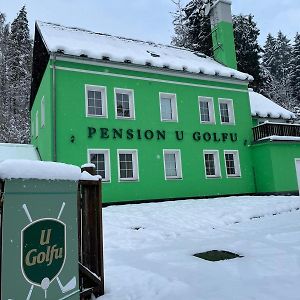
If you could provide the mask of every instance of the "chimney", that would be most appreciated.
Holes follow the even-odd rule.
[[[212,34],[213,48],[214,59],[219,62],[233,69],[237,69],[235,46],[233,30],[231,8],[231,0],[215,0],[209,10],[210,19],[211,23]]]

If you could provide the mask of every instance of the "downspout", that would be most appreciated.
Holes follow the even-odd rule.
[[[56,54],[53,55],[52,64],[52,106],[53,124],[53,161],[56,162],[57,160],[57,145],[56,138],[57,140],[56,129]]]

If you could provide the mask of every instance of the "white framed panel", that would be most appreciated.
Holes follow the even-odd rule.
[[[163,122],[178,122],[178,117],[177,102],[177,98],[176,94],[172,93],[168,93],[160,92],[159,95],[160,115],[160,120]],[[169,101],[170,105],[167,105],[167,101]]]
[[[200,96],[198,98],[198,105],[199,111],[200,123],[207,124],[215,124],[215,117],[214,102],[212,97],[208,97]],[[207,118],[203,117],[203,112],[201,106],[202,103],[207,103],[207,107],[208,113],[204,114],[208,117]]]
[[[125,181],[139,181],[139,171],[138,154],[138,150],[136,149],[118,149],[117,151],[118,171],[118,178],[119,182]],[[128,154],[131,156],[132,168],[132,175],[129,167],[127,169],[128,163],[125,162],[126,167],[122,170],[121,165],[122,161],[121,161],[119,156],[123,154]],[[124,173],[126,173],[125,177]]]
[[[165,180],[174,179],[183,179],[182,168],[181,155],[181,151],[178,149],[163,149],[163,153],[164,171]]]
[[[114,94],[115,114],[115,118],[118,119],[124,119],[135,120],[135,108],[134,91],[133,89],[115,88],[114,89]],[[128,109],[126,106],[126,99],[121,99],[122,103],[120,107],[120,110],[118,110],[118,99],[119,95],[123,95],[128,97]]]
[[[102,179],[103,182],[110,182],[111,180],[111,176],[110,157],[110,150],[108,149],[88,149],[87,152],[87,161],[90,163],[94,163],[96,167],[96,172],[98,174],[96,175],[101,175]],[[99,165],[100,161],[99,163],[92,161],[92,156],[93,154],[97,155],[99,154],[104,156],[104,169],[100,169],[102,170],[100,171]],[[105,174],[103,177],[103,172],[103,170]],[[102,175],[100,174],[101,173],[102,173]]]
[[[224,160],[225,164],[226,176],[229,178],[237,178],[241,177],[241,171],[239,155],[239,151],[237,150],[224,150]],[[226,159],[226,154],[232,155],[232,159]]]
[[[101,86],[85,84],[85,99],[86,117],[87,117],[108,118],[107,103],[107,91],[105,86]],[[90,98],[89,97],[89,92],[95,92],[95,93],[94,97]],[[96,94],[97,96],[99,92],[100,96],[101,94],[100,98],[96,98]],[[99,105],[99,101],[101,101],[101,105]]]
[[[219,150],[203,150],[203,155],[204,169],[206,178],[220,178],[222,177],[221,173],[220,162],[219,154]],[[208,155],[210,159],[206,159]]]
[[[224,125],[235,125],[235,117],[233,101],[232,99],[218,98],[219,107],[220,123]],[[222,104],[227,106],[228,120],[227,118],[225,110],[222,109]],[[222,118],[222,111],[225,112],[225,113]]]

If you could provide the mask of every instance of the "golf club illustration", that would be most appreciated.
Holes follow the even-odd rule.
[[[62,293],[64,294],[72,290],[76,287],[76,278],[75,276],[65,285],[62,284],[58,276],[56,276],[56,280]],[[45,277],[41,282],[41,288],[44,290],[45,294],[45,300],[47,297],[47,290],[50,284],[51,283],[49,278]],[[30,223],[33,223],[33,221],[26,204],[23,204],[22,207],[23,208],[28,219]],[[65,206],[65,202],[63,202],[57,218],[57,220],[59,220]],[[26,300],[30,300],[34,287],[34,285],[32,284],[27,297]]]

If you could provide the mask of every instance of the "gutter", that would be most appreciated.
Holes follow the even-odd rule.
[[[53,148],[53,161],[56,162],[57,160],[57,140],[56,129],[57,131],[56,116],[56,54],[54,54],[52,58],[52,106],[53,124]]]

